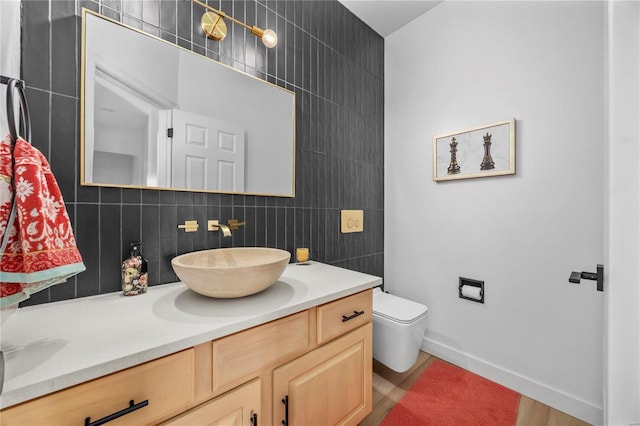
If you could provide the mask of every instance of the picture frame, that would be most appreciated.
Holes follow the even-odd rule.
[[[433,180],[437,182],[452,180],[515,174],[516,170],[515,159],[515,117],[506,120],[449,133],[433,136]]]

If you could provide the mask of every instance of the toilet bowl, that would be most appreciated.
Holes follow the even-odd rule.
[[[403,373],[413,366],[417,359],[427,323],[426,321],[428,308],[424,305],[396,296],[382,292],[380,288],[374,288],[373,293],[373,358],[397,372]]]

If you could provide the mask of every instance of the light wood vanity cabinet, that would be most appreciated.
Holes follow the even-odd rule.
[[[86,416],[94,421],[127,407],[132,398],[136,404],[148,399],[148,405],[111,421],[107,425],[147,425],[160,423],[164,426],[196,425],[281,426],[284,419],[288,420],[287,426],[331,425],[355,425],[371,411],[372,397],[372,290],[362,292],[221,338],[208,343],[23,403],[0,412],[0,424],[5,425],[30,425],[37,424],[84,425]],[[286,408],[282,400],[288,401]]]

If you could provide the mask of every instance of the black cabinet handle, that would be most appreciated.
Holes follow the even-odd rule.
[[[129,407],[107,416],[101,419],[91,422],[90,416],[85,419],[85,426],[99,426],[109,422],[132,412],[142,408],[148,405],[150,401],[146,400],[134,405],[134,400],[129,400]]]
[[[281,422],[283,425],[284,426],[288,426],[289,420],[289,410],[288,395],[282,399],[282,402],[285,406],[285,419]]]
[[[258,426],[258,420],[257,413],[255,413],[251,416],[250,421],[252,426]]]
[[[343,315],[342,318],[342,322],[346,322],[359,316],[364,314],[365,313],[364,310],[359,312],[354,310],[354,312],[352,315],[348,316]]]

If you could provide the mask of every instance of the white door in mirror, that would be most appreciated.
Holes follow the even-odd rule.
[[[215,188],[220,191],[231,192],[245,192],[245,130],[239,126],[189,112],[173,109],[172,114],[173,136],[170,140],[171,147],[171,187],[202,190]]]

